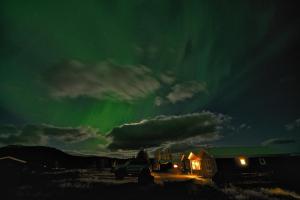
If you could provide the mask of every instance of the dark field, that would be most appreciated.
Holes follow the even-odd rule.
[[[114,175],[107,170],[100,171],[94,170],[62,170],[60,171],[44,172],[38,175],[17,176],[6,174],[1,177],[1,199],[28,199],[32,200],[55,199],[147,199],[237,199],[275,199],[300,199],[299,191],[272,183],[268,183],[242,184],[238,186],[230,184],[221,188],[217,187],[210,181],[189,176],[178,178],[177,175],[158,174],[154,175],[156,183],[148,185],[138,185],[136,177],[130,177],[123,180],[115,180]]]

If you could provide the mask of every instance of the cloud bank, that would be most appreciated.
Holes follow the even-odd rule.
[[[107,61],[92,65],[85,64],[75,60],[71,60],[60,64],[51,68],[44,74],[44,78],[50,90],[51,96],[55,98],[62,98],[66,97],[71,98],[75,98],[83,96],[99,99],[116,99],[122,101],[130,101],[146,97],[147,96],[160,88],[160,82],[153,74],[151,70],[145,66],[141,65],[119,65],[115,63]]]
[[[107,136],[112,138],[112,143],[107,147],[113,150],[116,149],[138,149],[142,147],[146,148],[151,147],[156,147],[165,144],[185,140],[190,138],[199,137],[197,138],[205,142],[205,139],[216,139],[220,138],[221,133],[230,122],[231,118],[225,115],[212,113],[207,111],[202,111],[204,112],[181,115],[163,116],[159,116],[151,119],[143,120],[137,123],[125,124],[121,126],[114,128]]]
[[[88,97],[101,100],[106,99],[121,101],[132,102],[136,100],[142,99],[158,91],[165,93],[160,97],[156,97],[154,104],[158,106],[170,103],[175,104],[192,98],[196,95],[203,92],[207,92],[207,87],[206,83],[195,81],[177,82],[176,78],[171,71],[155,74],[149,67],[142,65],[121,65],[111,61],[105,61],[94,64],[88,64],[75,60],[68,60],[51,67],[42,75],[44,82],[48,86],[50,96],[56,99],[69,98],[74,99],[80,97]]]
[[[26,125],[19,127],[12,125],[0,125],[0,144],[3,145],[19,144],[20,145],[49,145],[50,143],[71,144],[77,144],[81,142],[84,142],[88,140],[95,140],[101,143],[106,143],[106,138],[101,135],[98,130],[90,127],[79,127],[75,128],[69,127],[56,127],[51,125],[44,124],[40,125]]]

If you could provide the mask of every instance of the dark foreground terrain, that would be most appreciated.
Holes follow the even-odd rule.
[[[155,182],[147,185],[139,185],[136,177],[127,177],[122,180],[116,180],[114,175],[111,170],[114,162],[121,163],[127,160],[90,156],[76,156],[67,154],[54,148],[44,147],[9,146],[0,148],[0,200],[21,200],[25,199],[32,200],[87,199],[116,199],[120,200],[127,199],[133,200],[160,199],[182,200],[187,199],[236,199],[240,200],[245,199],[264,199],[268,200],[289,199],[300,199],[300,189],[298,181],[299,177],[299,159],[293,160],[280,160],[279,164],[273,163],[271,167],[279,166],[271,180],[260,180],[256,177],[250,181],[249,179],[238,179],[239,183],[232,179],[234,172],[239,171],[233,167],[227,168],[225,167],[229,165],[221,164],[226,168],[219,168],[226,181],[216,185],[210,180],[206,179],[202,179],[194,175],[170,173],[152,173]]]
[[[174,199],[210,199],[214,200],[219,199],[265,199],[269,200],[286,199],[300,199],[299,191],[270,183],[271,184],[255,184],[244,186],[240,185],[236,186],[230,184],[224,187],[220,188],[209,182],[202,182],[193,178],[182,180],[168,180],[168,177],[162,180],[155,180],[155,184],[145,185],[139,185],[135,177],[126,178],[123,180],[115,180],[114,175],[107,170],[100,171],[96,170],[62,170],[45,172],[40,174],[17,177],[12,174],[8,174],[0,179],[1,187],[1,199],[28,199],[33,200],[56,199],[121,199]]]

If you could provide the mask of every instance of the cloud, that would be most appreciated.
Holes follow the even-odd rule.
[[[154,101],[154,103],[156,106],[160,106],[166,103],[166,100],[161,97],[157,96]]]
[[[76,98],[82,96],[90,97],[98,99],[111,99],[123,101],[131,101],[145,97],[154,92],[160,88],[160,82],[154,75],[150,69],[142,65],[119,65],[115,63],[107,61],[92,65],[82,63],[75,60],[71,60],[66,62],[65,62],[51,68],[44,74],[44,79],[50,89],[51,96],[55,98],[62,98],[66,97],[71,98]]]
[[[41,130],[38,126],[32,125],[27,125],[23,127],[20,128],[13,125],[1,125],[0,128],[0,144],[5,145],[16,144],[41,145],[45,145],[47,142],[47,137],[41,134]]]
[[[238,131],[246,129],[250,129],[251,127],[251,126],[245,123],[243,123],[238,127]]]
[[[194,149],[197,148],[211,146],[207,143],[213,142],[217,140],[219,140],[223,137],[218,131],[216,132],[204,134],[197,136],[185,139],[181,141],[171,142],[165,144],[161,146],[161,147],[165,149],[167,148],[171,150],[171,152],[177,153],[175,152],[181,152]]]
[[[108,148],[113,149],[135,149],[160,146],[163,144],[185,140],[189,138],[198,137],[203,139],[206,138],[212,138],[221,133],[225,126],[230,123],[231,118],[225,115],[212,113],[213,112],[204,111],[200,113],[195,113],[182,115],[160,116],[150,119],[143,120],[137,123],[125,124],[121,126],[114,128],[107,136],[112,138],[112,143],[109,144]]]
[[[300,126],[300,118],[298,119],[297,119],[290,123],[285,126],[287,131],[292,131],[299,128]]]
[[[206,83],[202,83],[194,81],[188,81],[190,82],[186,82],[174,85],[171,89],[171,91],[166,97],[170,102],[174,104],[175,103],[186,100],[191,98],[195,95],[201,92],[205,92],[206,90]]]
[[[91,139],[99,140],[99,142],[106,142],[107,139],[100,134],[97,129],[94,129],[90,127],[79,127],[75,128],[69,127],[57,127],[50,125],[43,124],[41,125],[26,125],[19,127],[12,125],[0,125],[0,144],[5,145],[15,144],[26,145],[49,145],[50,143],[73,144],[71,143],[77,144],[85,141]]]
[[[48,87],[50,95],[51,96],[56,99],[69,98],[88,97],[98,99],[107,99],[130,102],[144,98],[163,88],[170,91],[162,97],[156,97],[154,104],[158,106],[169,103],[174,104],[194,97],[196,94],[207,91],[205,83],[194,81],[190,81],[174,84],[176,80],[175,76],[170,70],[156,75],[149,67],[142,65],[122,65],[115,63],[112,61],[105,61],[94,64],[88,64],[75,60],[69,60],[53,66],[43,73],[43,79]]]
[[[173,73],[169,71],[160,75],[160,79],[163,83],[167,84],[171,84],[175,81],[175,77],[171,74]]]
[[[165,105],[170,103],[174,104],[180,102],[193,98],[196,94],[198,94],[202,92],[207,92],[206,83],[199,82],[195,81],[186,81],[188,82],[178,83],[174,85],[169,88],[171,91],[164,96],[166,97],[158,96],[155,98],[154,103],[156,106],[160,106]],[[167,79],[168,76],[162,73],[161,78],[164,77],[165,81],[163,81],[165,84],[168,80],[167,84],[171,84],[176,80],[171,78],[173,76],[169,76],[170,80]]]
[[[274,145],[282,145],[296,143],[297,141],[293,139],[279,138],[272,138],[270,139],[269,139],[263,142],[262,143],[263,146]]]
[[[95,138],[99,137],[99,134],[98,129],[93,128],[89,127],[79,127],[75,128],[69,127],[57,127],[48,125],[44,125],[42,126],[43,130],[43,135],[45,135],[49,137],[52,137],[56,139],[64,142],[68,142],[72,143],[73,142],[77,142],[85,140],[91,138]]]
[[[7,138],[13,135],[18,135],[19,133],[19,131],[16,126],[8,124],[6,125],[1,125],[0,128],[0,138]]]

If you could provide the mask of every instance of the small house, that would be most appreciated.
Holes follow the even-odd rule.
[[[198,175],[204,177],[210,178],[216,173],[217,169],[216,163],[214,158],[203,149],[200,149],[197,153],[196,151],[186,154],[182,154],[181,159],[181,163],[182,171],[185,172]]]
[[[207,153],[205,149],[199,149],[187,152],[179,153],[171,153],[170,149],[163,150],[156,150],[155,155],[154,170],[163,171],[167,171],[171,172],[193,174],[198,175],[204,177],[211,178],[216,172],[216,166],[215,159],[208,153]]]
[[[10,156],[6,156],[4,157],[0,157],[0,175],[1,179],[0,183],[0,187],[3,187],[4,185],[7,187],[13,187],[20,184],[24,178],[24,172],[26,171],[27,165],[27,161]]]
[[[11,156],[7,156],[3,157],[0,157],[0,172],[1,174],[10,172],[17,173],[15,174],[20,173],[26,168],[27,162],[21,159],[16,158]]]

